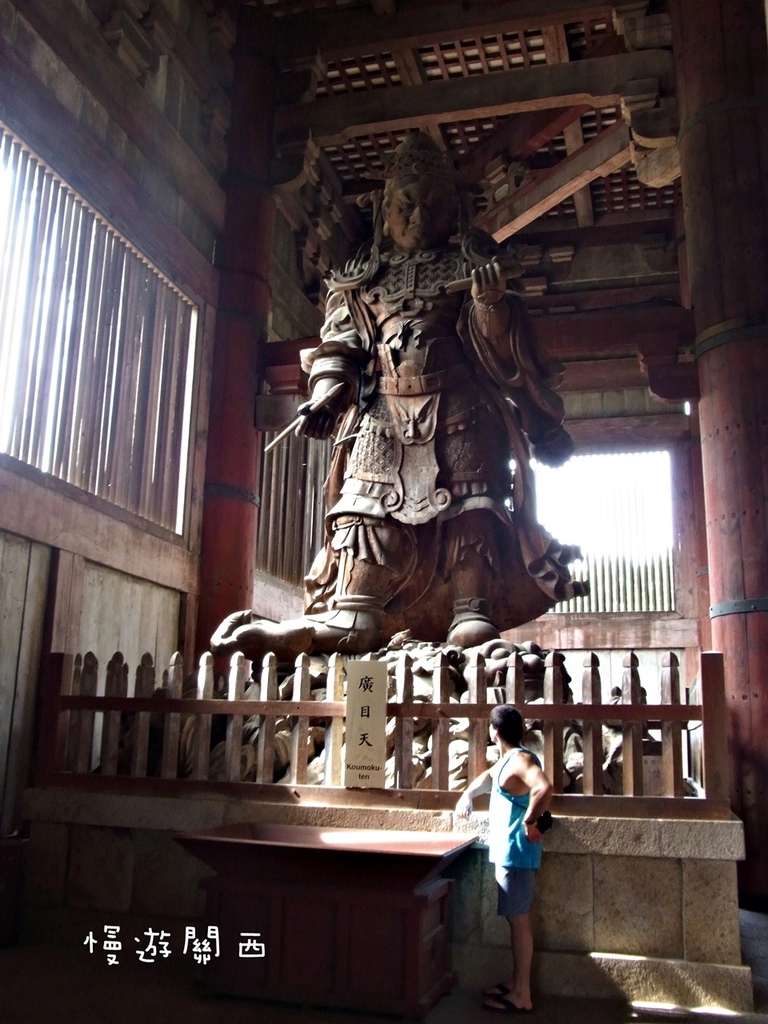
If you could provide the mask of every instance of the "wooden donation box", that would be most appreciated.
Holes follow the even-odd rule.
[[[422,1018],[453,983],[448,954],[448,908],[452,881],[440,877],[440,872],[477,838],[473,835],[278,825],[242,824],[175,836],[177,841],[218,873],[203,883],[207,891],[206,925],[219,928],[220,953],[200,970],[206,991],[348,1008],[373,1010]]]

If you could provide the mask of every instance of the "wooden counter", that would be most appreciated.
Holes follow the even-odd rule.
[[[200,970],[208,991],[423,1017],[454,982],[448,958],[448,906],[452,882],[439,876],[448,864],[475,841],[476,836],[461,834],[244,824],[175,836],[177,841],[218,873],[205,883],[207,894],[206,925],[218,925],[221,942],[220,955]],[[241,936],[259,934],[251,943],[263,943],[263,956],[240,956]]]

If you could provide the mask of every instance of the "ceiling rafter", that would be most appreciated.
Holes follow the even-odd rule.
[[[605,18],[610,24],[615,4],[583,0],[508,0],[504,3],[468,5],[454,0],[437,5],[430,3],[416,4],[412,2],[391,15],[377,15],[370,11],[345,10],[335,14],[308,14],[287,19],[278,28],[278,60],[284,69],[302,68],[319,52],[324,59],[338,59],[358,49],[401,50],[453,41],[458,38],[524,31],[528,29]],[[339,19],[343,13],[343,32]]]
[[[486,75],[430,83],[418,88],[381,90],[338,96],[314,103],[299,103],[277,108],[275,119],[278,146],[287,137],[309,133],[320,146],[339,145],[349,138],[380,132],[424,127],[430,123],[445,124],[463,120],[582,105],[600,108],[616,105],[626,84],[639,79],[657,79],[671,90],[674,76],[671,54],[664,50],[647,50],[551,66],[535,67],[524,70],[501,71]]]
[[[492,234],[497,241],[502,241],[554,207],[596,178],[606,176],[627,164],[631,158],[629,130],[623,122],[617,122],[550,169],[536,176],[533,180],[496,206],[488,209],[477,220],[477,225]]]

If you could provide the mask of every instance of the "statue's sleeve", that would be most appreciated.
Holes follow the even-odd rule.
[[[355,321],[350,310],[355,298],[351,291],[331,290],[327,298],[325,321],[320,333],[320,344],[314,349],[303,352],[301,356],[302,369],[309,374],[310,391],[318,379],[329,378],[349,382],[354,394],[358,395],[361,375],[371,361],[370,347]]]
[[[532,446],[534,456],[551,465],[561,464],[573,453],[573,442],[563,427],[564,409],[562,400],[555,390],[564,372],[563,365],[550,359],[538,341],[532,321],[521,298],[513,293],[507,293],[505,299],[495,307],[486,308],[470,302],[468,316],[469,334],[474,352],[486,372],[516,409],[519,425]]]

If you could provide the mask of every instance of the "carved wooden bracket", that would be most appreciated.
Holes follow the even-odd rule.
[[[662,332],[638,337],[638,359],[641,369],[647,374],[650,391],[658,398],[670,401],[699,400],[699,384],[698,371],[691,348],[681,348],[678,332]]]

